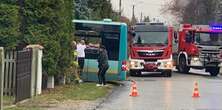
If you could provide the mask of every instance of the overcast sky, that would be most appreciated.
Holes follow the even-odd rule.
[[[143,16],[150,16],[151,20],[154,18],[158,18],[163,22],[165,22],[170,23],[172,20],[172,16],[164,14],[161,14],[161,9],[163,6],[165,2],[169,1],[171,0],[122,0],[122,4],[123,14],[124,15],[130,18],[131,20],[132,16],[132,7],[134,3],[135,5],[135,14],[138,19],[140,19],[141,11],[143,14]],[[114,10],[119,10],[119,0],[111,0],[111,1],[113,5]]]

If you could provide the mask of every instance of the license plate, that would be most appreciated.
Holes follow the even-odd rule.
[[[154,65],[156,64],[153,62],[145,62],[145,64]]]

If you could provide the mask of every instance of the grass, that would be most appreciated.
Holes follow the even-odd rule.
[[[70,85],[58,86],[54,89],[52,90],[47,90],[43,91],[42,95],[37,96],[21,104],[17,104],[16,107],[10,108],[5,109],[8,110],[41,110],[41,108],[47,108],[53,106],[57,106],[55,105],[66,100],[88,100],[92,101],[106,96],[107,94],[112,88],[111,86],[109,87],[96,87],[95,83],[82,83],[84,84],[76,85]]]
[[[13,104],[15,100],[15,97],[11,96],[3,96],[3,105],[5,106],[9,106]]]

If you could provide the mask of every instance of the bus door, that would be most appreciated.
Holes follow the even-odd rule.
[[[118,25],[106,25],[105,24],[104,29],[102,33],[102,44],[105,46],[108,53],[109,61],[109,66],[110,66],[107,72],[108,74],[106,75],[109,81],[110,80],[116,80],[120,79],[119,77],[121,65],[119,65],[120,59],[119,61],[120,56],[119,58],[120,48],[120,26]]]

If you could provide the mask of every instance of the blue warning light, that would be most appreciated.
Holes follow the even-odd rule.
[[[215,30],[222,30],[222,25],[218,26],[215,25],[210,27],[212,28],[210,29]]]

